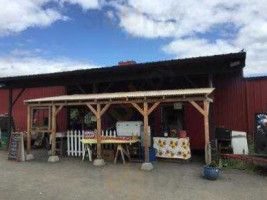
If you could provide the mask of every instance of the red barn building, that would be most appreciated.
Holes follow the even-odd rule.
[[[218,126],[223,126],[235,130],[248,132],[248,134],[252,134],[254,130],[254,113],[259,112],[266,111],[267,97],[267,78],[248,78],[250,79],[243,78],[243,68],[245,65],[246,54],[243,52],[238,53],[183,59],[138,64],[134,62],[125,63],[117,66],[57,73],[0,78],[1,89],[0,90],[0,114],[12,113],[14,120],[16,130],[22,131],[26,131],[26,115],[27,109],[24,104],[24,100],[45,97],[74,94],[106,93],[126,91],[137,91],[175,89],[214,87],[213,97],[214,102],[211,108],[212,124],[211,128]],[[192,149],[203,149],[204,145],[204,122],[201,117],[199,112],[190,104],[184,104],[182,111],[178,116],[182,124],[182,128],[187,130],[191,143]],[[165,127],[165,119],[174,117],[165,113],[172,112],[173,105],[160,105],[153,113],[150,120],[154,135],[162,135],[165,129],[171,126]],[[116,120],[130,119],[132,115],[135,116],[134,112],[128,108],[114,107],[109,112],[102,120],[103,125],[108,127]],[[69,109],[65,109],[58,118],[57,123],[58,130],[66,130],[70,128]],[[118,112],[125,114],[120,114],[120,117],[115,117]]]

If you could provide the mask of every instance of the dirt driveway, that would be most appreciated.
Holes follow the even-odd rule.
[[[139,171],[139,163],[129,163],[125,165],[108,163],[105,167],[100,168],[92,166],[89,162],[83,162],[78,158],[61,158],[60,163],[47,163],[46,159],[39,159],[29,162],[18,162],[7,161],[7,153],[0,151],[0,200],[37,200],[41,199],[52,200],[107,200],[114,199],[135,200],[139,199],[150,200],[176,199],[181,200],[227,200],[231,199],[236,200],[267,200],[267,178],[258,175],[250,174],[235,170],[223,170],[221,177],[218,181],[209,181],[205,180],[201,177],[202,169],[202,164],[197,162],[183,163],[182,164],[174,163],[158,162],[154,164],[154,170],[150,172]]]

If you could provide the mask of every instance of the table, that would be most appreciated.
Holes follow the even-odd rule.
[[[125,160],[124,155],[128,157],[129,160],[131,160],[128,145],[139,142],[141,141],[138,139],[120,140],[119,140],[115,138],[106,138],[101,140],[101,144],[118,144],[116,151],[115,159],[114,160],[114,164],[118,163],[117,162],[117,158],[119,154],[120,151],[122,159],[123,160],[123,164],[125,164]],[[89,161],[92,161],[92,151],[90,146],[93,144],[97,144],[97,139],[95,138],[91,138],[93,139],[82,139],[81,141],[85,146],[83,153],[83,159],[82,159],[83,161],[86,153],[87,151],[89,156]],[[125,150],[122,145],[125,144],[126,146],[126,150]]]
[[[153,141],[154,142],[153,147],[158,150],[157,151],[156,155],[157,157],[168,158],[173,158],[182,159],[186,160],[191,158],[190,142],[188,137],[186,138],[180,138],[160,137],[155,137],[154,136]]]

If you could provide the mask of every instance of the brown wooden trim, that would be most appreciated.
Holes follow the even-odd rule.
[[[205,112],[204,109],[203,109],[194,101],[188,101],[203,115],[204,116],[205,116]]]
[[[55,156],[56,154],[56,106],[52,106],[52,130],[51,134],[53,135],[51,135],[52,141],[52,146],[51,150],[52,152],[52,156]]]
[[[44,133],[42,132],[48,133],[52,133],[52,130],[32,130],[29,132],[34,133]]]
[[[158,102],[154,103],[150,109],[148,111],[148,115],[150,115],[153,111],[156,107],[157,109],[157,107],[160,103],[161,102]]]
[[[145,162],[148,163],[149,161],[149,142],[148,127],[149,124],[148,119],[148,103],[146,102],[144,102],[144,116],[143,114],[144,118],[144,137],[145,153]]]
[[[100,159],[101,159],[102,155],[101,154],[102,149],[101,151],[101,131],[102,133],[101,124],[101,105],[99,104],[97,104],[97,116],[96,114],[97,120],[97,158]]]
[[[54,105],[58,106],[62,105],[67,106],[84,105],[88,105],[88,104],[92,105],[103,104],[121,104],[144,103],[145,101],[148,103],[154,103],[159,101],[163,103],[179,102],[198,101],[202,101],[207,100],[211,102],[213,102],[213,99],[207,97],[203,97],[177,98],[168,98],[164,97],[166,98],[149,99],[145,100],[144,99],[128,100],[116,100],[96,101],[98,102],[92,101],[81,101],[79,100],[71,102],[60,102],[56,103],[48,102],[29,103],[25,103],[32,106],[50,106]]]
[[[144,112],[142,108],[136,103],[130,103],[141,113],[144,117]]]
[[[87,105],[89,109],[93,112],[94,115],[97,116],[97,112],[95,108],[89,103],[85,104]]]
[[[57,116],[57,115],[62,109],[64,105],[60,105],[59,108],[56,109],[55,115]]]
[[[100,116],[101,116],[109,109],[110,105],[111,104],[106,104],[102,110],[101,111]]]
[[[31,127],[31,107],[29,106],[27,106],[27,154],[29,154],[31,149],[31,135],[30,131]]]

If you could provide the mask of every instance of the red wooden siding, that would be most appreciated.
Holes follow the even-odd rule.
[[[191,148],[195,150],[199,150],[204,149],[205,144],[204,129],[204,118],[202,114],[195,108],[190,104],[186,104],[185,107],[185,127],[188,135],[190,139],[190,144]],[[203,108],[203,105],[199,105],[202,106]]]
[[[44,88],[27,88],[21,96],[16,103],[13,108],[13,117],[15,122],[16,130],[19,131],[26,131],[27,129],[27,123],[26,125],[27,117],[27,109],[25,105],[24,104],[24,100],[37,98],[44,97],[63,95],[67,93],[65,87],[46,87]],[[1,89],[0,92],[0,114],[7,114],[8,112],[8,90],[5,90]],[[63,109],[58,115],[57,121],[58,129],[59,131],[64,130],[66,130],[67,126],[67,113],[66,109]],[[17,89],[13,91],[13,99],[17,98],[16,97],[20,91],[21,90]]]
[[[214,96],[214,120],[215,126],[223,126],[234,130],[241,131],[247,131],[246,116],[247,115],[246,108],[246,96],[245,83],[242,79],[240,75],[236,74],[236,75],[229,76],[229,75],[225,76],[215,77],[214,84],[215,89]]]
[[[246,80],[247,100],[247,109],[248,117],[247,115],[248,130],[250,133],[254,132],[254,117],[255,113],[260,112],[267,112],[267,78],[263,79],[251,80]]]

